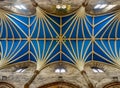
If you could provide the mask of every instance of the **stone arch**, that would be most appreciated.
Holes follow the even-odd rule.
[[[110,83],[104,86],[103,88],[120,88],[120,82],[114,82]]]
[[[71,83],[65,82],[52,82],[54,83],[49,83],[39,87],[37,88],[55,88],[53,87],[58,88],[82,88],[77,85]]]
[[[6,82],[0,82],[0,88],[15,88],[13,85]]]

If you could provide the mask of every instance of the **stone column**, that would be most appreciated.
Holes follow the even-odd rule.
[[[30,79],[24,86],[24,88],[29,88],[30,84],[32,83],[39,73],[41,71],[35,70],[33,75]]]
[[[89,88],[94,88],[94,87],[90,80],[89,79],[87,74],[86,71],[82,70],[84,71],[81,71],[81,73],[87,83]]]

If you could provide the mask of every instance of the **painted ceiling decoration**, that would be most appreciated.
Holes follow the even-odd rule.
[[[29,86],[42,69],[48,65],[52,63],[59,62],[66,62],[71,64],[78,68],[88,84],[89,88],[94,88],[85,71],[84,70],[85,64],[89,62],[101,62],[113,65],[117,67],[120,67],[120,10],[115,11],[110,13],[98,15],[91,15],[87,13],[86,14],[85,6],[83,5],[76,11],[70,14],[63,16],[57,16],[46,12],[42,9],[35,3],[36,13],[37,14],[29,16],[25,15],[21,15],[6,11],[2,9],[0,9],[0,68],[4,68],[6,66],[18,63],[31,62],[35,63],[36,65],[36,69],[31,79],[25,84],[24,88],[29,88]]]
[[[7,12],[8,11],[1,10],[0,17],[0,67],[7,65],[16,63],[29,61],[34,62],[38,62],[42,64],[44,66],[57,61],[64,61],[74,65],[78,67],[80,71],[84,69],[85,62],[86,63],[92,61],[97,61],[115,65],[118,66],[120,65],[120,29],[120,21],[119,14],[120,16],[120,11],[115,12],[96,16],[85,13],[85,11],[84,6],[74,13],[66,16],[56,16],[46,13],[41,9],[37,6],[36,11],[37,11],[35,15],[30,16],[26,16]]]

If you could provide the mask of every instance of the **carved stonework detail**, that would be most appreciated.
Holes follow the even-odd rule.
[[[113,83],[107,84],[107,85],[102,88],[120,88],[120,82],[115,82]]]
[[[0,88],[16,88],[14,86],[8,83],[4,82],[0,82]]]
[[[70,83],[64,82],[55,82],[53,83],[47,84],[43,86],[37,88],[80,88],[80,87]]]

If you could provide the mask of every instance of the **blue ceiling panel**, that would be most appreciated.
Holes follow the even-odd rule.
[[[2,51],[1,55],[1,59],[7,58],[6,59],[10,62],[8,63],[12,63],[22,61],[27,61],[28,59],[28,57],[23,59],[23,57],[29,56],[28,55],[28,43],[29,42],[25,41],[14,40],[16,41],[7,40],[9,41],[3,40],[1,42],[1,53]]]
[[[75,13],[74,14],[70,14],[66,16],[55,16],[51,14],[45,13],[40,17],[35,15],[31,16],[26,16],[15,14],[7,14],[5,18],[0,18],[0,59],[4,59],[4,58],[8,60],[10,64],[27,61],[31,61],[36,63],[37,59],[46,60],[46,63],[49,64],[53,62],[60,61],[64,61],[72,64],[76,64],[76,62],[78,59],[85,62],[85,63],[89,61],[96,61],[103,62],[111,64],[115,63],[116,58],[120,57],[120,20],[118,19],[117,18],[116,13],[112,13],[99,15],[96,16],[87,14],[84,16],[79,15]]]
[[[85,35],[82,37],[89,38],[90,38],[92,34],[92,30],[93,30],[91,25],[85,20],[81,20],[81,25],[82,29],[81,27],[82,31],[82,33]]]
[[[27,16],[16,14],[9,14],[8,16],[15,19],[19,21],[21,21],[21,23],[28,25],[29,25],[29,16]]]
[[[111,23],[113,19],[114,18],[108,18],[107,20],[103,19],[99,24],[96,25],[95,23],[94,33],[96,37],[102,30],[106,31],[106,27],[110,26],[109,25],[110,23],[111,25]],[[110,30],[109,28],[108,30]]]
[[[68,58],[66,60],[69,61],[73,62],[78,59],[82,59],[86,62],[90,60],[90,58],[89,58],[91,54],[92,48],[92,46],[91,41],[87,40],[89,41],[79,41],[81,40],[77,41],[71,40],[73,41],[67,41],[63,43],[63,45],[62,49],[64,57]],[[63,59],[65,60],[65,58]]]
[[[47,64],[54,63],[55,62],[59,62],[60,60],[60,54],[58,54],[53,57],[55,58],[52,58],[48,59]]]
[[[70,14],[70,15],[62,17],[62,24],[66,24],[66,22],[71,21],[74,19],[75,15],[76,14]]]
[[[17,30],[21,30],[19,32],[23,33],[25,36],[26,38],[28,35],[28,30],[29,32],[28,27],[28,23],[24,23],[24,19],[25,21],[27,19],[28,21],[28,17],[27,16],[25,20],[25,18],[21,18],[24,16],[20,16],[22,17],[18,19],[19,18],[15,18],[18,16],[14,15],[16,16],[10,15],[8,15],[8,19],[11,20],[9,21],[13,23],[11,24],[14,24],[16,26]]]
[[[34,17],[35,20],[36,18],[35,22],[34,19],[32,23],[31,21],[30,32],[30,34],[32,38],[52,38],[58,36],[60,31],[59,25],[54,24],[52,21],[47,19],[48,20],[44,19],[46,18],[42,19]],[[30,18],[33,19],[33,17]]]
[[[62,54],[62,61],[67,62],[73,64],[75,64],[75,61],[67,55],[66,54]]]
[[[60,24],[60,17],[59,16],[55,16],[48,14],[46,14],[46,17],[47,19],[57,23],[58,24]]]
[[[93,58],[94,56],[93,60],[99,62],[103,62],[108,64],[112,64],[113,63],[109,61],[101,58],[99,55],[93,54]]]
[[[94,24],[93,21],[94,23],[93,19],[94,17],[90,15],[87,14],[85,18],[85,19],[89,24],[90,25]]]
[[[98,23],[106,20],[115,16],[114,15],[113,13],[109,13],[111,14],[107,14],[99,15],[94,17],[94,24],[98,24]]]
[[[103,40],[105,41],[96,41],[95,45],[94,46],[94,50],[96,55],[100,57],[98,58],[100,58],[107,61],[108,62],[113,62],[116,58],[120,57],[120,41],[109,40],[111,41],[105,40],[107,41]],[[96,58],[95,58],[96,60],[98,59]],[[101,62],[103,62],[102,60]]]
[[[119,37],[120,39],[120,21],[118,21],[117,24],[118,24],[116,28],[117,32],[116,30],[117,35],[116,33],[118,39]]]
[[[49,40],[45,41],[46,40],[38,40],[40,41],[33,40],[30,44],[30,53],[31,51],[32,59],[30,56],[31,60],[37,60],[39,57],[39,59],[43,59],[50,60],[48,59],[53,58],[57,53],[57,56],[60,50],[59,49],[59,43],[55,41],[51,40],[53,41]],[[58,59],[60,59],[59,57]]]
[[[44,20],[44,24],[46,24],[48,31],[52,33],[53,37],[55,37],[55,36],[60,34],[60,24],[56,23],[58,24],[56,24],[52,21],[48,19],[49,20]]]

